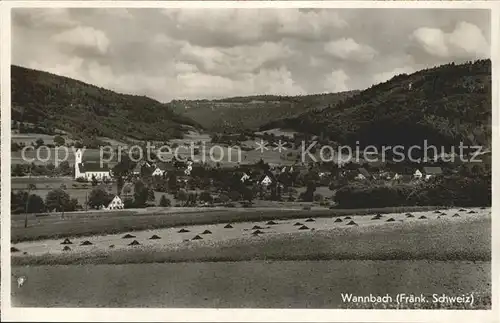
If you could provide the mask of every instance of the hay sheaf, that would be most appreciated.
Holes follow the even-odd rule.
[[[69,239],[70,238],[67,238],[60,244],[64,245],[73,244]]]

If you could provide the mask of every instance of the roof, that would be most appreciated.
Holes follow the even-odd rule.
[[[443,173],[441,167],[423,167],[423,173],[424,173],[428,175],[439,175]]]
[[[102,164],[100,163],[79,163],[78,166],[80,173],[93,172],[109,172],[110,170],[107,164],[100,165]]]

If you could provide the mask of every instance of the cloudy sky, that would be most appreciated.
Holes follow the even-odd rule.
[[[12,44],[12,60],[14,64],[63,75],[120,92],[146,95],[164,102],[174,99],[212,98],[256,94],[278,94],[293,95],[362,89],[401,73],[410,73],[423,68],[453,61],[457,62],[489,57],[490,35],[490,19],[488,10],[412,9],[177,9],[24,9],[13,9]]]

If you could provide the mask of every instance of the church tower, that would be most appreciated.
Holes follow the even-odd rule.
[[[84,176],[84,174],[80,173],[79,163],[80,165],[82,162],[82,153],[81,149],[78,149],[75,153],[75,162],[74,167],[75,179],[79,178]]]

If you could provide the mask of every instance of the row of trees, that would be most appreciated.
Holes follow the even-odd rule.
[[[49,192],[46,197],[45,200],[36,194],[29,194],[25,191],[11,192],[11,211],[13,214],[28,213],[42,213],[48,211],[64,212],[77,210],[80,206],[76,198],[71,198],[68,193],[61,189],[56,189]]]
[[[382,184],[374,185],[366,182],[351,184],[343,187],[336,192],[335,200],[340,208],[364,208],[398,206],[432,205],[445,206],[491,206],[491,175],[485,175],[474,177],[465,177],[460,175],[438,178],[416,184]]]
[[[41,164],[11,164],[11,176],[16,177],[27,176],[31,173],[32,176],[73,176],[74,170],[70,165],[68,161],[63,161],[56,167],[53,163]]]

